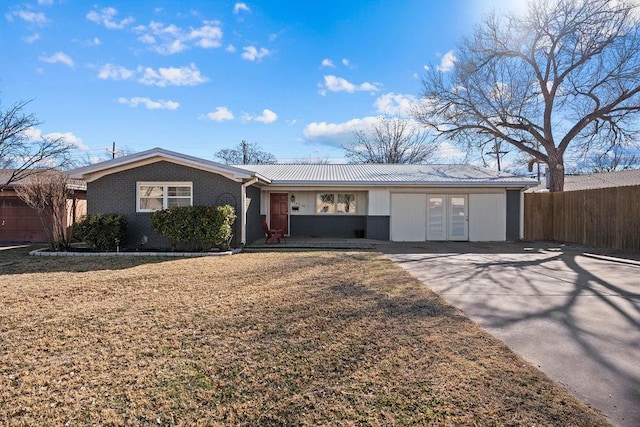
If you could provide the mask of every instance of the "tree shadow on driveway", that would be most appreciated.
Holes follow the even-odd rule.
[[[620,259],[585,252],[584,248],[551,244],[506,243],[428,244],[402,245],[394,252],[393,244],[378,248],[467,315],[548,374],[608,416],[615,425],[640,425],[640,367],[637,362],[640,356],[640,265],[633,256]]]

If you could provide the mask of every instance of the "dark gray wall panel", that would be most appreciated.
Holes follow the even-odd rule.
[[[520,241],[520,210],[521,206],[520,202],[521,192],[520,190],[506,190],[506,241]]]
[[[248,244],[264,237],[264,233],[260,221],[260,198],[261,192],[259,188],[255,187],[249,187],[246,191],[247,202],[248,206],[247,217],[246,243]]]
[[[366,217],[353,215],[292,215],[290,218],[290,235],[296,237],[325,237],[356,238],[356,230],[366,230]]]
[[[387,241],[390,240],[390,216],[367,216],[366,219],[366,237],[369,239],[383,240]]]

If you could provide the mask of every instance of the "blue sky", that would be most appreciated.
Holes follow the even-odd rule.
[[[219,149],[234,147],[242,140],[257,143],[281,162],[308,159],[328,159],[334,162],[344,162],[340,145],[350,139],[354,130],[364,129],[380,114],[403,115],[420,91],[424,67],[452,67],[456,43],[471,32],[483,13],[493,8],[522,7],[523,1],[492,0],[276,1],[108,1],[92,3],[78,0],[3,1],[0,7],[0,100],[5,107],[21,100],[34,99],[26,108],[43,122],[32,135],[63,135],[78,148],[78,157],[103,159],[112,143],[134,152],[160,147],[208,159]],[[445,161],[459,154],[445,144],[441,156]]]

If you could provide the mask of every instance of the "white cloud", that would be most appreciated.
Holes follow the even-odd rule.
[[[461,161],[466,158],[467,154],[459,149],[449,141],[442,141],[440,144],[438,157],[446,162],[457,162]]]
[[[149,98],[145,97],[134,97],[129,99],[122,97],[118,98],[118,102],[122,104],[128,105],[131,107],[136,107],[142,104],[148,109],[157,109],[174,110],[178,109],[180,105],[178,102],[172,101],[159,100],[155,101]]]
[[[171,86],[195,86],[207,82],[209,79],[202,75],[195,65],[192,62],[190,65],[177,68],[173,67],[164,68],[162,67],[155,70],[149,67],[147,67],[142,70],[143,74],[137,81],[146,85],[155,85],[160,87]]]
[[[121,80],[128,80],[134,77],[135,73],[133,70],[130,70],[123,67],[112,64],[105,64],[99,72],[98,78],[102,79]]]
[[[347,58],[343,58],[341,62],[342,62],[343,65],[348,67],[350,66],[350,62]]]
[[[51,139],[61,139],[66,144],[82,150],[86,150],[89,148],[83,144],[81,138],[78,137],[71,132],[63,132],[65,133],[57,132],[51,132],[53,133],[46,134],[44,138]]]
[[[123,19],[119,21],[116,21],[115,18],[118,13],[116,9],[112,7],[108,7],[102,9],[98,11],[94,10],[90,11],[86,16],[87,19],[93,22],[104,26],[110,29],[122,29],[135,21],[133,17],[128,17]]]
[[[206,23],[206,24],[196,29],[192,29],[188,36],[189,40],[195,40],[195,44],[203,48],[216,48],[221,46],[222,32],[220,25],[215,25],[211,23]]]
[[[233,13],[236,14],[237,14],[241,11],[250,13],[252,11],[251,10],[246,4],[242,2],[235,3]]]
[[[324,58],[321,63],[321,66],[324,67],[335,67],[335,66],[332,60],[328,59],[329,58]]]
[[[45,6],[49,6],[53,4],[54,3],[53,0],[39,0],[37,1],[38,5]]]
[[[50,56],[45,56],[43,55],[39,57],[39,60],[43,62],[55,64],[53,63],[61,63],[73,68],[75,65],[73,60],[69,56],[62,52],[57,52]]]
[[[271,123],[277,120],[277,114],[274,112],[268,109],[264,109],[262,115],[254,118],[255,121],[261,122],[267,124]]]
[[[367,117],[354,119],[341,123],[313,122],[306,126],[303,132],[303,137],[311,142],[315,142],[324,145],[339,147],[350,142],[353,138],[354,132],[370,129],[375,124],[378,119],[375,117]]]
[[[267,124],[271,123],[277,120],[277,114],[269,109],[264,109],[261,116],[253,116],[247,113],[244,113],[242,119],[245,121],[254,121],[261,122]]]
[[[377,110],[380,114],[392,116],[407,117],[411,115],[418,101],[415,96],[406,94],[386,93],[377,98],[374,104]]]
[[[30,141],[40,141],[44,139],[51,140],[60,140],[69,146],[77,148],[82,150],[86,150],[89,148],[81,142],[83,141],[71,132],[54,132],[46,134],[42,134],[41,130],[36,128],[28,128],[21,133]]]
[[[204,21],[200,27],[192,28],[185,30],[173,24],[167,25],[160,22],[153,21],[147,26],[140,25],[133,29],[140,34],[137,40],[142,43],[150,45],[150,49],[162,54],[169,55],[181,52],[195,46],[203,48],[216,48],[222,46],[222,39],[223,35],[221,25],[218,21]]]
[[[33,35],[29,36],[23,37],[23,41],[30,44],[40,39],[40,34],[38,33],[34,33]]]
[[[107,64],[102,67],[98,74],[98,78],[106,80],[130,80],[134,79],[140,83],[147,85],[153,85],[161,87],[172,86],[195,86],[209,81],[192,62],[189,66],[160,68],[156,69],[139,66],[134,70],[112,64]]]
[[[206,114],[207,118],[213,121],[221,122],[234,119],[233,113],[227,108],[223,106],[218,106],[220,107],[216,107],[215,111],[210,112]]]
[[[9,21],[13,21],[13,17],[17,17],[26,22],[30,24],[38,25],[40,26],[44,25],[47,21],[45,14],[41,12],[35,12],[27,10],[19,9],[21,10],[15,10],[5,15]]]
[[[357,91],[375,92],[380,90],[378,84],[366,82],[359,84],[352,83],[343,78],[332,75],[324,75],[324,84],[319,85],[321,86],[320,94],[325,95],[327,90],[331,92],[344,92],[353,93]]]
[[[231,44],[229,44],[225,49],[225,51],[232,53],[235,53],[237,49]]]
[[[257,49],[255,46],[247,46],[243,48],[244,52],[241,54],[242,58],[251,61],[259,61],[270,54],[270,51],[268,49],[264,48]]]
[[[443,72],[447,72],[452,70],[455,65],[455,63],[457,60],[452,50],[446,53],[441,59],[441,60],[440,64],[436,66],[437,71]]]

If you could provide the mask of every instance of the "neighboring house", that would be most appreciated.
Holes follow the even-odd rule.
[[[17,196],[14,188],[29,181],[29,177],[3,185],[10,177],[13,171],[6,169],[0,169],[0,243],[24,243],[47,242],[47,237],[37,211],[30,207]],[[73,195],[67,202],[67,226],[70,226],[86,213],[86,184],[79,180],[70,180],[69,187],[74,190]]]
[[[399,241],[453,240],[490,241],[518,240],[522,237],[523,209],[522,191],[537,184],[536,180],[464,165],[385,165],[381,164],[317,165],[254,165],[230,166],[162,149],[154,149],[70,171],[70,177],[87,181],[88,213],[120,213],[126,215],[129,227],[128,245],[136,247],[145,242],[150,246],[166,246],[167,242],[153,233],[148,212],[170,206],[211,204],[215,205],[230,204],[235,207],[238,216],[234,232],[234,246],[253,242],[263,236],[259,215],[266,215],[271,228],[283,229],[290,236],[355,237]]]
[[[564,191],[572,191],[618,187],[640,185],[640,169],[628,170],[610,172],[596,173],[576,175],[565,175]],[[548,191],[543,181],[540,185],[531,188],[526,192],[544,192]]]

